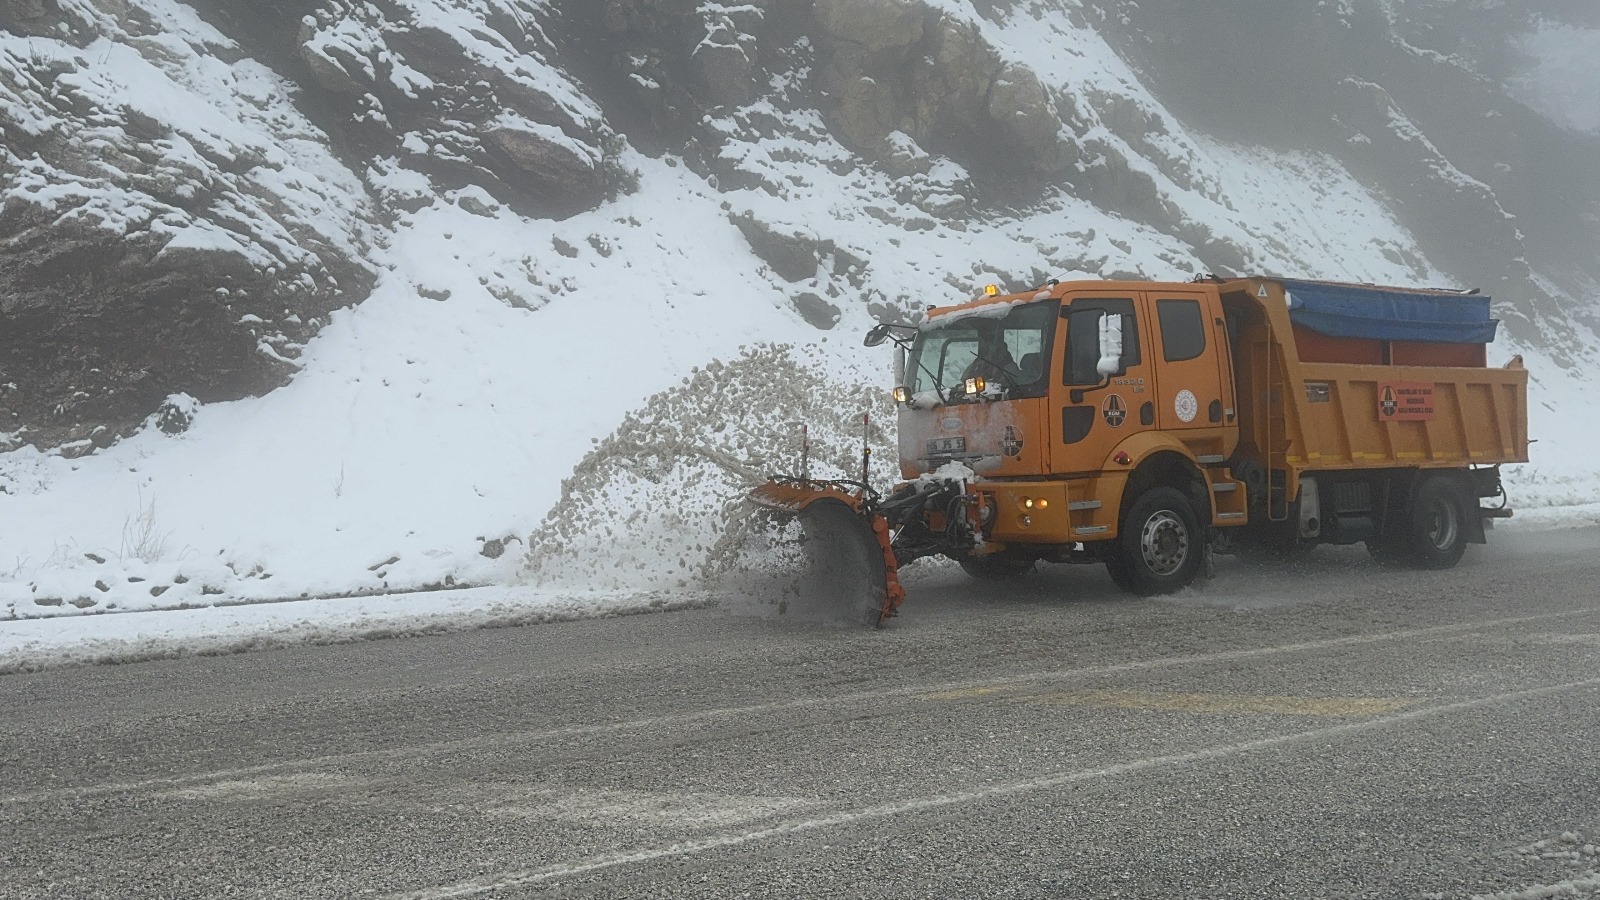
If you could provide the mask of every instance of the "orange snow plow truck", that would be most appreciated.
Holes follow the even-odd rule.
[[[1498,466],[1527,460],[1527,373],[1518,357],[1503,367],[1488,367],[1485,352],[1497,329],[1487,297],[1475,293],[1258,277],[1206,278],[1194,282],[1068,281],[1008,296],[993,287],[973,303],[931,309],[921,325],[879,324],[865,344],[896,343],[900,483],[882,494],[862,482],[777,477],[749,495],[763,507],[799,516],[821,568],[851,576],[861,590],[835,590],[854,616],[876,624],[895,614],[904,596],[896,568],[921,557],[943,554],[979,580],[1019,578],[1041,562],[1105,564],[1118,587],[1138,595],[1166,594],[1191,584],[1217,551],[1293,555],[1319,543],[1364,544],[1381,563],[1435,569],[1454,566],[1468,543],[1484,543],[1487,519],[1509,516]]]

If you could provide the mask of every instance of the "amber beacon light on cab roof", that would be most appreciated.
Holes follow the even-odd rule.
[[[1527,373],[1518,357],[1503,367],[1488,367],[1485,350],[1496,334],[1488,296],[1460,292],[1260,277],[1204,278],[1192,282],[1064,281],[1014,295],[991,288],[973,303],[931,309],[921,325],[880,324],[867,335],[867,346],[896,343],[900,482],[882,494],[863,481],[819,481],[801,476],[776,478],[750,493],[758,505],[796,515],[832,559],[822,562],[863,572],[861,597],[844,600],[869,623],[893,616],[904,598],[896,567],[922,557],[943,554],[980,580],[1020,578],[1041,562],[1105,564],[1118,587],[1140,596],[1172,592],[1191,584],[1215,552],[1291,556],[1319,543],[1364,544],[1376,560],[1389,565],[1434,568],[1455,566],[1469,543],[1484,543],[1487,519],[1508,516],[1498,466],[1528,460]]]

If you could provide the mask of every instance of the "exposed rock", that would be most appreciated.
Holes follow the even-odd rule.
[[[501,205],[485,192],[480,189],[470,188],[457,192],[455,199],[458,206],[464,210],[475,215],[487,218],[493,218],[501,211]]]
[[[607,30],[615,35],[630,34],[659,34],[673,29],[685,19],[691,17],[700,0],[604,0],[599,4],[594,4],[600,7],[602,20]],[[592,0],[578,0],[586,5],[593,4]]]
[[[894,131],[885,137],[885,149],[878,158],[889,173],[897,177],[903,177],[927,174],[932,165],[932,157],[909,136],[902,132]]]
[[[815,0],[813,15],[818,29],[834,41],[859,47],[854,55],[858,58],[870,54],[887,54],[883,62],[892,64],[903,61],[907,50],[923,39],[925,22],[929,12],[928,7],[919,0]]]
[[[143,36],[157,29],[145,13],[120,2],[21,9],[40,36],[29,38],[29,57],[0,56],[0,381],[0,431],[26,430],[27,439],[43,446],[70,445],[74,454],[105,446],[142,423],[168,397],[182,392],[207,402],[261,394],[287,381],[302,347],[332,310],[365,297],[374,275],[361,257],[368,243],[368,208],[347,198],[359,194],[359,182],[321,148],[322,138],[293,108],[286,93],[258,92],[249,66],[237,77],[191,65],[198,54],[228,57],[238,49],[218,40],[192,46],[176,41],[142,57]],[[125,86],[141,78],[164,79],[197,95],[196,106],[224,109],[225,123],[207,117],[160,119]],[[109,49],[78,50],[88,34]]]
[[[36,22],[45,15],[46,9],[44,0],[0,0],[0,18],[15,24],[10,27],[21,26],[25,27]]]
[[[354,143],[375,155],[391,155],[450,190],[473,184],[536,212],[564,215],[595,206],[605,198],[610,180],[600,171],[605,155],[600,147],[609,135],[598,106],[577,90],[572,80],[548,61],[554,50],[537,21],[507,14],[490,0],[464,0],[460,5],[480,15],[483,29],[469,32],[432,27],[401,0],[372,0],[360,4],[326,0],[298,28],[299,55],[313,80],[342,111],[339,124]]]
[[[988,96],[986,112],[1008,138],[1029,151],[1038,170],[1051,173],[1063,172],[1078,161],[1076,146],[1062,138],[1062,120],[1051,97],[1032,70],[1016,65],[1008,65],[994,82]]]
[[[543,195],[581,204],[595,202],[604,191],[599,169],[599,152],[566,139],[560,132],[523,123],[517,124],[508,123],[486,130],[484,138],[489,147],[506,157],[522,177],[521,181]]]
[[[729,6],[706,4],[700,10],[704,35],[695,45],[689,56],[695,82],[707,106],[742,104],[750,99],[756,86],[754,79],[758,52],[758,34],[764,21],[763,9],[753,6]]]
[[[918,61],[910,69],[913,78],[908,94],[914,98],[914,134],[925,143],[940,130],[969,135],[992,131],[991,123],[1009,132],[1009,122],[993,122],[988,115],[988,99],[1004,66],[995,50],[987,44],[976,25],[941,15],[934,26],[927,30],[927,39],[914,58]]]
[[[724,43],[713,43],[709,40],[697,47],[691,58],[697,82],[708,99],[715,105],[731,105],[744,103],[749,99],[753,88],[752,77],[754,66],[750,53],[727,32],[721,32],[731,39]]]
[[[820,45],[830,57],[819,78],[827,105],[845,139],[863,149],[882,148],[890,132],[908,129],[917,138],[920,130],[903,115],[898,94],[908,93],[901,72],[915,45],[923,39],[929,10],[917,0],[880,0],[868,4],[849,0],[819,0],[812,9]]]
[[[734,222],[747,239],[753,251],[767,263],[779,277],[791,282],[801,282],[816,277],[821,252],[832,247],[825,246],[814,237],[792,232],[781,231],[749,214],[733,216]]]
[[[331,48],[323,53],[304,53],[303,58],[313,79],[322,89],[337,94],[359,97],[367,94],[367,86],[351,72],[360,70],[360,64],[341,48]],[[310,28],[303,30],[307,40],[316,34]]]
[[[1071,105],[1052,96],[1032,70],[1021,64],[1004,62],[975,23],[958,19],[916,0],[884,0],[872,3],[820,0],[815,7],[816,38],[825,63],[818,77],[824,108],[844,139],[855,149],[870,154],[896,174],[904,174],[914,162],[896,134],[902,132],[921,144],[994,155],[993,163],[1051,176],[1065,172],[1079,159],[1075,146],[1063,137],[1061,104]],[[1004,145],[1004,154],[991,148]]]
[[[796,309],[804,320],[820,330],[831,330],[839,323],[842,313],[838,307],[812,292],[802,292],[794,297],[793,302]]]
[[[847,77],[841,73],[831,73],[832,77],[828,96],[835,104],[833,112],[837,126],[846,140],[856,147],[868,152],[881,146],[889,133],[905,125],[900,114],[899,104],[892,86],[888,82],[863,74]]]

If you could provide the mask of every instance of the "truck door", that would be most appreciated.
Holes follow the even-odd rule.
[[[1148,338],[1135,296],[1066,298],[1056,340],[1060,372],[1050,396],[1049,428],[1052,433],[1050,471],[1057,474],[1099,471],[1116,446],[1130,435],[1154,426],[1153,367],[1146,361]],[[1107,380],[1096,370],[1100,357],[1100,322],[1106,315],[1123,316],[1121,371]]]
[[[1226,440],[1234,419],[1233,384],[1228,368],[1226,334],[1220,302],[1216,296],[1203,291],[1164,290],[1145,294],[1146,309],[1151,311],[1156,341],[1152,353],[1155,371],[1155,398],[1158,426],[1180,438],[1202,462],[1215,462],[1232,452],[1231,441]]]

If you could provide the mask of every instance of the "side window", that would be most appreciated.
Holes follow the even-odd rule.
[[[1071,386],[1094,385],[1100,383],[1101,378],[1097,371],[1099,359],[1099,317],[1085,314],[1092,310],[1125,315],[1128,326],[1123,329],[1122,365],[1127,369],[1141,364],[1140,344],[1135,315],[1135,305],[1132,299],[1076,299],[1062,309],[1068,331],[1062,383]]]
[[[1200,301],[1187,299],[1161,299],[1156,302],[1165,362],[1181,362],[1199,357],[1206,350],[1206,336]]]

